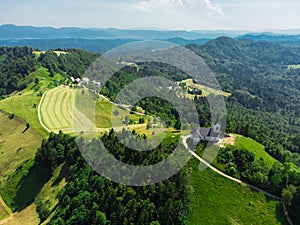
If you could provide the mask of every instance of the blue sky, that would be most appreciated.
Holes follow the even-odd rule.
[[[1,4],[0,11],[0,24],[8,24],[62,27],[67,26],[107,28],[105,27],[126,28],[152,28],[173,29],[196,30],[211,29],[209,30],[222,29],[253,30],[280,29],[287,29],[300,28],[300,0],[288,0],[284,1],[274,0],[38,0],[0,0]]]

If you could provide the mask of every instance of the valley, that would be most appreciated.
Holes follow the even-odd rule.
[[[295,99],[299,92],[295,83],[277,82],[285,77],[290,81],[298,76],[297,60],[299,49],[272,44],[264,46],[248,41],[238,41],[225,38],[219,38],[201,46],[191,45],[187,46],[205,59],[215,73],[222,86],[222,92],[198,84],[181,72],[167,67],[158,69],[160,65],[138,65],[139,71],[128,67],[115,74],[99,93],[94,93],[71,82],[71,77],[81,77],[88,66],[99,55],[76,49],[61,49],[42,51],[24,48],[3,49],[3,58],[15,53],[13,61],[3,63],[1,74],[11,85],[0,83],[1,94],[0,107],[0,219],[0,225],[75,224],[190,224],[289,224],[283,208],[283,202],[287,206],[290,216],[297,222],[295,215],[297,195],[292,189],[300,186],[299,151],[299,139],[298,102],[287,98]],[[177,144],[181,145],[180,136],[189,134],[191,127],[185,127],[182,132],[178,127],[178,115],[174,107],[167,102],[152,98],[145,98],[133,106],[134,110],[130,111],[127,106],[117,105],[112,103],[118,91],[134,80],[154,72],[175,81],[184,88],[185,92],[176,94],[182,98],[190,98],[196,106],[202,127],[210,127],[210,112],[205,98],[209,96],[224,97],[228,111],[226,116],[228,123],[226,131],[230,136],[223,142],[219,155],[212,162],[213,169],[200,170],[203,166],[199,157],[191,157],[187,165],[171,178],[154,185],[142,187],[131,187],[115,183],[95,173],[81,156],[73,134],[80,133],[84,138],[81,144],[89,146],[98,146],[99,138],[117,159],[131,165],[147,165],[156,163],[166,158]],[[163,139],[162,143],[150,153],[136,152],[117,141],[116,133],[127,135],[127,131],[137,138],[147,140]],[[261,59],[258,63],[255,53],[260,51],[264,56],[275,50],[284,55],[279,60],[276,55],[271,59],[279,65],[267,66],[269,59],[260,55]],[[203,154],[205,142],[201,142],[193,153],[205,158],[211,156]],[[15,61],[27,63],[33,68],[21,72],[22,68],[15,68]],[[137,145],[136,139],[127,138],[126,143]],[[16,79],[10,76],[11,71],[16,71]],[[276,76],[271,76],[277,68],[280,73]],[[244,54],[233,54],[237,48]],[[288,71],[284,65],[292,65]],[[272,92],[273,88],[278,88],[278,92]],[[290,196],[283,194],[291,190]],[[269,89],[265,88],[267,80]],[[285,85],[286,89],[279,89]]]

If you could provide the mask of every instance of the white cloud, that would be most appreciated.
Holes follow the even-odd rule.
[[[224,15],[224,13],[221,6],[218,4],[213,4],[211,0],[203,0],[203,1],[207,8],[219,14]]]
[[[184,4],[182,0],[142,0],[144,1],[140,1],[132,6],[135,7],[133,8],[143,11],[151,12],[154,10],[161,9],[161,7],[174,7],[183,6],[183,4]]]
[[[195,7],[200,7],[208,9],[211,12],[218,13],[216,14],[224,15],[222,8],[219,4],[215,4],[210,0],[143,0],[134,4],[133,7],[141,11],[152,12],[156,10],[168,10],[168,8],[175,9],[173,8],[181,9],[192,6]]]

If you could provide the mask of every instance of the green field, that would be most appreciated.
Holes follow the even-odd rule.
[[[138,121],[141,115],[131,114],[126,110],[120,108],[114,105],[102,97],[99,97],[96,104],[89,100],[91,97],[87,90],[74,89],[64,86],[60,86],[50,90],[46,93],[41,106],[41,115],[43,123],[51,130],[55,132],[61,130],[66,133],[74,133],[74,121],[76,121],[76,125],[84,132],[88,132],[95,129],[99,133],[107,132],[112,126],[111,119],[113,118],[115,122],[113,127],[117,130],[122,130],[124,126],[142,133],[146,131],[146,124],[138,124]],[[123,122],[126,115],[129,115],[129,118],[133,123],[127,126]],[[118,111],[118,115],[111,114],[116,110]],[[73,114],[75,109],[77,113]]]
[[[63,188],[66,184],[66,178],[68,174],[68,165],[64,164],[62,165],[61,165],[54,171],[53,175],[50,180],[46,183],[38,194],[35,199],[35,206],[40,201],[45,208],[51,212],[54,210],[59,201],[58,199],[58,195],[59,193]]]
[[[0,221],[6,218],[10,215],[9,210],[5,205],[5,203],[4,203],[2,198],[1,197],[0,195]]]
[[[47,92],[42,103],[41,108],[41,116],[44,124],[51,130],[57,133],[59,130],[66,131],[72,129],[73,117],[72,118],[73,112],[73,104],[75,96],[75,91],[67,87],[58,87]]]
[[[42,141],[42,136],[37,133],[34,129],[30,128],[26,131],[26,124],[23,120],[16,117],[13,119],[9,119],[7,114],[0,113],[0,193],[3,198],[8,205],[11,206],[15,196],[17,195],[19,183],[21,179],[24,174],[28,170],[32,163],[36,152]],[[9,215],[9,209],[5,208],[2,202],[0,200],[0,220],[3,219]],[[15,219],[13,217],[10,221],[12,225],[15,223]],[[28,192],[27,192],[22,195],[28,196]],[[22,212],[17,215],[22,217]],[[26,214],[28,215],[29,211],[27,210]]]
[[[26,89],[21,92],[12,93],[9,97],[5,99],[0,101],[0,109],[1,109],[12,114],[12,113],[30,123],[31,127],[33,128],[45,138],[49,137],[48,136],[48,132],[40,125],[38,118],[38,106],[41,99],[41,94],[47,89],[56,87],[63,79],[58,73],[54,77],[50,77],[47,69],[40,67],[34,72],[27,76],[24,80],[29,85]],[[40,82],[34,83],[36,78]]]
[[[278,162],[276,159],[271,156],[265,151],[265,147],[259,143],[254,140],[250,138],[245,137],[241,135],[235,134],[231,134],[235,137],[235,141],[234,146],[239,149],[245,149],[249,151],[254,153],[256,155],[256,159],[260,159],[260,158],[264,159],[265,163],[267,164],[270,169],[274,163],[274,162]]]
[[[225,96],[223,97],[227,97],[231,96],[231,93],[226,92],[218,90],[202,85],[194,83],[193,79],[185,79],[187,80],[183,80],[178,84],[185,83],[187,87],[195,88],[203,91],[202,96],[206,96],[210,94],[221,95]],[[195,95],[187,94],[188,97],[192,99],[194,99]]]
[[[13,96],[6,99],[0,101],[0,109],[4,110],[10,113],[12,113],[19,117],[23,119],[27,122],[30,123],[31,127],[35,129],[41,135],[46,138],[48,136],[48,132],[45,131],[40,124],[38,118],[38,107],[37,107],[40,101],[41,97],[37,96],[37,93],[33,92],[27,92],[26,94]]]
[[[294,65],[288,65],[288,69],[300,69],[300,64],[296,64]]]
[[[32,90],[38,91],[42,91],[43,92],[48,89],[53,88],[54,88],[64,80],[64,79],[60,74],[56,74],[54,77],[50,77],[47,69],[43,67],[40,67],[34,72],[30,74],[25,78],[24,79],[28,84],[27,88],[22,92],[24,92]],[[37,83],[35,83],[35,81],[37,78],[39,82]]]
[[[244,224],[288,224],[283,212],[281,203],[277,201],[268,198],[261,193],[249,189],[249,188],[233,182],[223,177],[208,169],[203,172],[199,171],[199,161],[193,158],[189,165],[189,177],[190,183],[189,185],[190,213],[188,217],[188,224],[192,225],[213,224],[211,225]]]
[[[0,113],[0,184],[5,183],[7,178],[16,170],[18,166],[25,162],[27,160],[34,157],[38,147],[41,146],[42,138],[34,129],[30,128],[26,131],[26,125],[24,121],[18,118],[9,119],[7,115]]]

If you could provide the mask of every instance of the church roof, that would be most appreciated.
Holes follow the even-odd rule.
[[[219,135],[218,133],[214,133],[212,129],[213,128],[204,128],[200,127],[195,129],[191,132],[191,136],[194,138],[209,137],[209,136],[212,137],[218,137]]]

